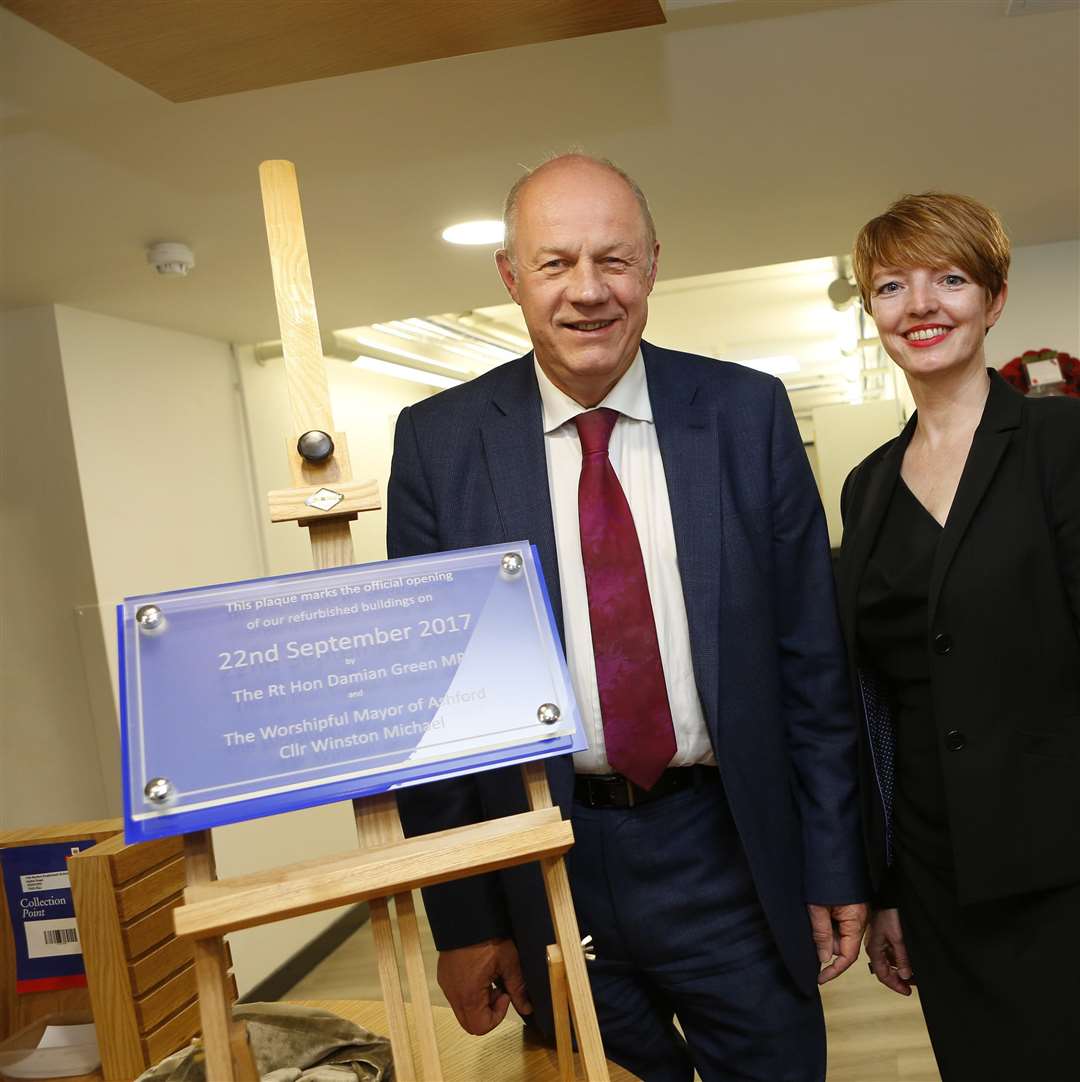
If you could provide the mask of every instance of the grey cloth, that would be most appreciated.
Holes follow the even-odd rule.
[[[393,1066],[389,1040],[368,1031],[356,1024],[324,1010],[283,1003],[249,1003],[234,1005],[233,1018],[247,1025],[250,1044],[262,1082],[392,1082]],[[135,1082],[207,1082],[204,1050],[199,1038],[143,1073]]]

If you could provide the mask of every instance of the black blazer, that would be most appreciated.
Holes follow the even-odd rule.
[[[926,637],[931,669],[932,697],[953,842],[959,900],[964,904],[1080,881],[1080,401],[1063,398],[1025,399],[992,371],[989,395],[937,551],[931,577]],[[899,436],[874,452],[849,474],[840,501],[845,528],[838,570],[839,595],[855,701],[862,713],[860,772],[865,831],[872,879],[879,885],[890,858],[892,728],[872,674],[857,667],[857,601],[860,581],[896,484],[916,422],[914,415]]]

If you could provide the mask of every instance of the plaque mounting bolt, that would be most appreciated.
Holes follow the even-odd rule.
[[[168,779],[161,777],[156,777],[149,780],[144,788],[144,794],[149,801],[158,805],[162,805],[169,801],[174,794],[174,787]]]
[[[560,709],[556,704],[550,703],[544,703],[538,708],[537,713],[538,720],[543,724],[548,725],[553,725],[560,719],[561,715]]]
[[[135,614],[135,619],[140,631],[148,636],[158,634],[166,628],[166,619],[161,609],[156,604],[148,604],[140,607]]]
[[[513,578],[519,575],[523,569],[524,563],[522,556],[517,552],[507,552],[502,557],[500,562],[501,570],[504,576],[508,578]]]

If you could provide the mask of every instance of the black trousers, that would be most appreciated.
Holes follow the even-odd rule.
[[[897,860],[900,917],[926,1023],[943,1082],[1076,1082],[1080,1077],[1076,1035],[1080,1026],[1080,982],[1076,973],[1077,927],[1080,922],[1080,884],[962,907],[957,904],[951,869],[930,866],[900,847]]]

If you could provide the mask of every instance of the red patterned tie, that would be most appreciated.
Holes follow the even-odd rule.
[[[578,492],[580,536],[607,758],[613,768],[646,790],[654,784],[677,750],[655,625],[642,556],[630,508],[608,455],[608,443],[619,413],[606,407],[578,415],[575,420],[582,448],[582,465]]]

